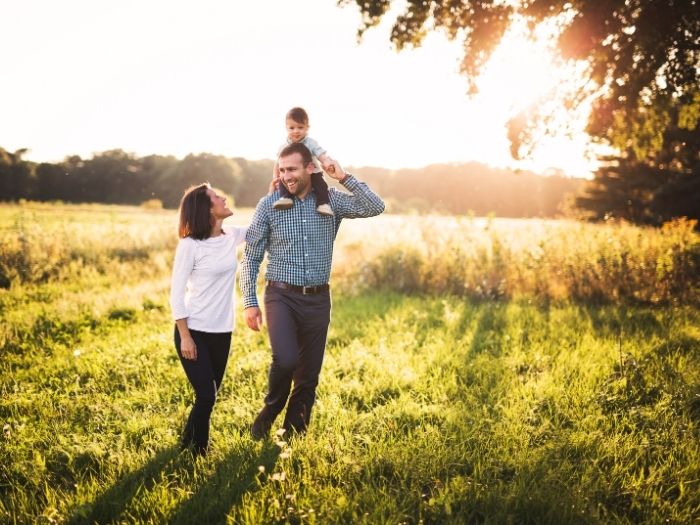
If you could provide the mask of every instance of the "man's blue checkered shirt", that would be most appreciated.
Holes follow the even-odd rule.
[[[303,201],[294,196],[294,206],[287,210],[276,210],[271,206],[280,196],[278,191],[263,197],[258,203],[247,234],[244,256],[241,266],[240,284],[243,296],[244,308],[258,305],[256,294],[256,283],[260,265],[267,250],[268,258],[266,281],[280,281],[299,286],[313,286],[327,283],[330,277],[334,240],[343,218],[359,218],[376,216],[384,211],[384,204],[381,198],[371,191],[368,186],[349,175],[342,184],[353,194],[338,191],[334,188],[329,188],[329,200],[336,217],[320,215],[316,210],[316,196],[312,189]]]

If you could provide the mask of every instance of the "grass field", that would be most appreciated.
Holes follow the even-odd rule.
[[[0,207],[0,316],[0,523],[441,523],[691,523],[700,521],[700,310],[697,299],[697,234],[684,222],[653,231],[626,225],[583,225],[561,221],[508,221],[437,217],[382,217],[341,226],[333,278],[333,320],[310,433],[300,439],[253,442],[247,432],[264,396],[270,356],[266,336],[239,326],[212,423],[212,453],[203,460],[178,451],[177,437],[193,397],[174,352],[167,296],[176,222],[173,212],[102,206],[30,205]],[[243,225],[250,210],[233,219]]]

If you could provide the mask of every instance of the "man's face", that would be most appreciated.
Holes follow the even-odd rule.
[[[312,164],[304,166],[301,154],[297,153],[278,158],[278,163],[280,175],[282,181],[288,189],[291,194],[303,198],[308,192],[310,188],[310,177],[313,170],[309,168]]]

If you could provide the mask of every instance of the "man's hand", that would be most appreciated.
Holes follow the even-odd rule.
[[[197,357],[197,350],[196,345],[192,337],[185,337],[181,339],[181,346],[180,346],[182,357],[189,360],[196,361]]]
[[[340,165],[338,161],[333,159],[329,159],[331,160],[330,164],[328,168],[324,168],[327,174],[332,178],[336,180],[341,180],[345,177],[345,173],[343,169]]]
[[[249,307],[244,310],[244,314],[247,326],[251,329],[255,331],[259,331],[263,323],[263,320],[261,310],[257,307]]]

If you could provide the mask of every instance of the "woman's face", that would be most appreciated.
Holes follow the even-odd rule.
[[[231,209],[227,207],[226,202],[226,197],[221,196],[212,189],[207,189],[206,192],[210,199],[212,206],[211,210],[212,216],[216,219],[224,219],[234,214]]]

